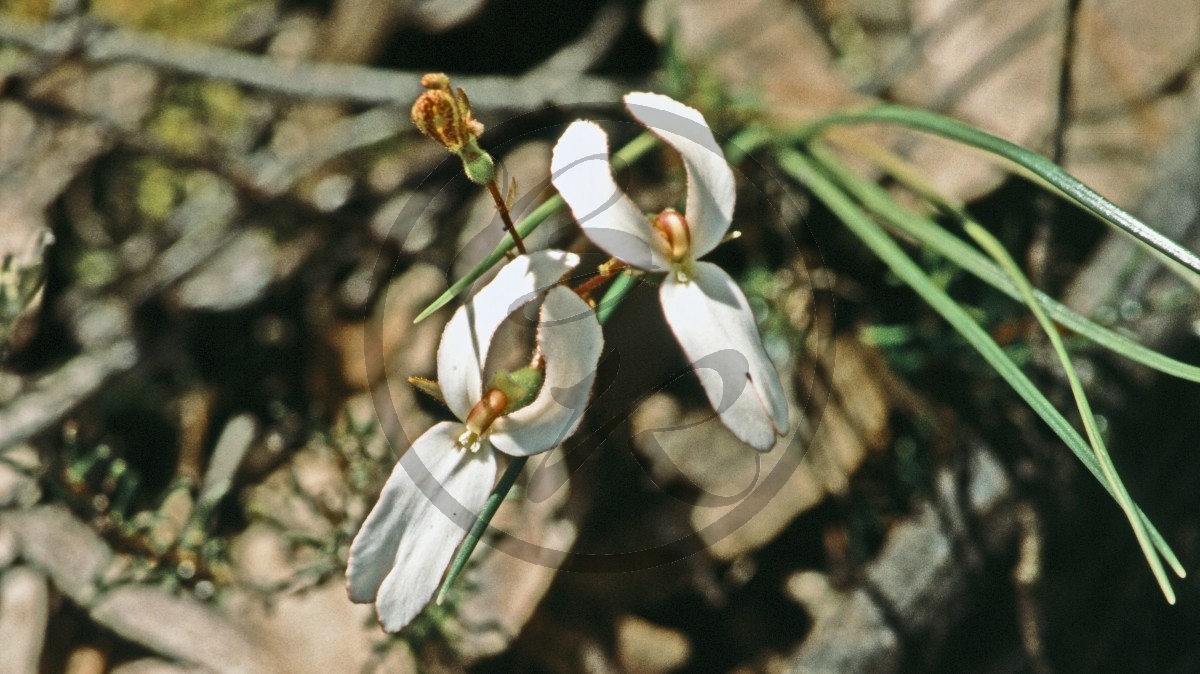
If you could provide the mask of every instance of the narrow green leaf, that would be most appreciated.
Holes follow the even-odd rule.
[[[1021,293],[998,266],[965,242],[926,217],[905,209],[893,200],[887,191],[872,181],[863,178],[838,161],[834,154],[819,143],[814,143],[810,148],[814,156],[840,185],[871,211],[877,214],[893,226],[954,263],[969,273],[1015,299],[1021,300]],[[1128,337],[1096,323],[1072,310],[1039,290],[1034,289],[1033,293],[1039,304],[1055,321],[1101,346],[1158,371],[1187,380],[1200,383],[1200,367],[1181,362],[1142,345]]]
[[[934,282],[874,220],[817,167],[809,157],[797,151],[784,148],[777,155],[780,166],[786,173],[804,184],[839,217],[856,236],[886,264],[893,273],[910,287],[955,329],[1026,402],[1064,442],[1112,496],[1116,497],[1089,445],[987,333],[969,314]],[[1138,517],[1143,519],[1152,542],[1168,561],[1175,558],[1165,540],[1138,508]]]
[[[1150,227],[1103,197],[1069,174],[1051,160],[1027,149],[963,123],[929,111],[889,104],[853,111],[835,113],[814,121],[797,132],[794,137],[799,140],[807,140],[830,127],[861,124],[887,124],[898,125],[944,137],[991,153],[1014,163],[1076,203],[1130,236],[1166,261],[1168,266],[1192,286],[1200,290],[1200,257]]]
[[[1145,517],[1136,510],[1132,499],[1111,460],[1088,399],[1056,327],[1039,305],[1033,293],[1031,284],[1000,242],[979,224],[964,217],[962,223],[965,230],[1000,266],[1018,287],[1025,302],[1048,338],[1064,370],[1088,438],[1109,487],[1128,519],[1143,553],[1168,603],[1175,604],[1176,597],[1159,557],[1146,531]]]

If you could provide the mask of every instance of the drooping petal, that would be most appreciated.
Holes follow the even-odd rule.
[[[423,508],[416,513],[410,531],[399,542],[395,564],[380,588],[376,604],[377,613],[385,631],[396,632],[411,622],[432,599],[454,554],[474,522],[489,494],[497,472],[495,452],[486,447],[480,451],[471,453],[459,450],[460,458],[454,470],[442,484],[444,490],[435,495],[433,501],[423,501]]]
[[[491,281],[456,311],[444,330],[437,354],[438,382],[448,407],[460,419],[465,419],[482,395],[482,373],[493,335],[507,317],[535,298],[538,293],[557,282],[580,261],[577,255],[557,250],[542,250],[518,257],[503,267]]]
[[[626,95],[624,100],[632,116],[673,147],[682,155],[687,173],[687,198],[685,214],[691,235],[693,260],[701,257],[717,246],[726,234],[731,223],[735,200],[735,186],[732,172],[706,121],[698,111],[666,96],[652,93],[637,92]]]
[[[588,238],[604,251],[634,267],[650,271],[664,271],[669,268],[666,244],[634,202],[621,190],[614,179],[610,165],[607,136],[599,126],[589,121],[576,121],[569,126],[555,146],[551,166],[551,181],[565,201]]]
[[[602,348],[602,332],[594,311],[570,289],[560,287],[549,291],[542,306],[538,332],[538,344],[545,361],[545,372],[542,386],[535,400],[527,406],[495,421],[489,439],[496,448],[511,455],[524,456],[549,450],[559,445],[576,430],[588,402]]]
[[[787,403],[776,371],[765,351],[752,312],[744,295],[729,275],[715,265],[705,262],[695,262],[690,280],[681,283],[672,273],[667,276],[660,289],[660,298],[665,316],[685,354],[694,364],[709,401],[718,412],[723,423],[741,440],[761,451],[769,450],[774,444],[777,436],[786,433],[788,422]]]
[[[455,439],[463,426],[452,422],[442,422],[432,427],[415,441],[408,452],[395,465],[380,495],[378,502],[367,517],[351,545],[347,573],[349,595],[352,601],[363,603],[374,601],[384,579],[394,565],[399,542],[414,522],[414,515],[426,500],[422,487],[426,489],[444,480],[453,470],[458,461]],[[424,468],[415,464],[418,456]]]

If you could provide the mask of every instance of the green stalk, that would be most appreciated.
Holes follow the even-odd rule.
[[[448,572],[436,595],[435,604],[441,604],[452,586],[464,569],[471,555],[501,504],[505,499],[528,461],[528,457],[522,456],[512,458],[497,484],[493,489],[453,560]]]

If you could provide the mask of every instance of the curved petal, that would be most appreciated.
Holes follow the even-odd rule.
[[[709,400],[725,425],[741,440],[761,451],[769,450],[774,444],[777,436],[786,433],[788,421],[787,403],[776,370],[765,352],[752,312],[745,297],[729,275],[714,264],[696,261],[690,282],[679,282],[674,275],[668,275],[660,289],[660,298],[665,316],[685,354],[693,363]]]
[[[599,126],[589,121],[576,121],[569,126],[555,146],[551,166],[551,182],[565,201],[588,238],[604,251],[634,267],[650,271],[665,271],[669,266],[666,242],[653,228],[650,222],[642,212],[617,185],[610,166],[607,136]]]
[[[556,283],[580,261],[577,255],[557,250],[542,250],[518,257],[503,267],[491,281],[456,311],[443,332],[437,355],[438,381],[448,408],[460,419],[465,419],[482,394],[482,372],[493,336],[500,325],[523,305],[533,300],[539,292]]]
[[[693,260],[701,257],[717,246],[726,234],[730,225],[735,202],[735,191],[733,174],[705,119],[698,111],[663,95],[639,92],[624,96],[627,108],[635,118],[681,154],[686,168],[688,188],[685,214],[691,235]]]
[[[559,445],[576,430],[588,402],[602,348],[602,332],[594,311],[572,291],[566,288],[555,288],[548,293],[542,307],[538,333],[538,344],[545,361],[544,381],[537,397],[527,406],[499,419],[493,424],[489,439],[497,449],[514,456],[524,456],[549,450]]]
[[[455,442],[462,425],[454,422],[440,422],[419,437],[400,461],[395,464],[375,506],[369,514],[353,541],[350,550],[347,572],[348,591],[352,601],[363,603],[375,601],[381,583],[394,565],[397,548],[402,537],[412,524],[414,515],[426,500],[422,490],[443,481],[452,471],[457,462]],[[423,468],[417,465],[409,456],[420,457]]]
[[[376,596],[376,611],[385,631],[395,632],[412,622],[434,595],[456,550],[472,525],[496,479],[496,452],[487,450],[471,453],[453,447],[447,451],[454,461],[441,457],[422,457],[440,486],[432,485],[437,491],[428,498],[419,491],[408,499],[416,502],[410,510],[406,528],[396,544],[394,561]],[[441,475],[433,474],[433,468],[443,469],[448,464],[450,472]]]

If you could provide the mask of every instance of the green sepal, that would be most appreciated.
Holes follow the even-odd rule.
[[[526,367],[510,372],[501,370],[494,375],[489,387],[496,389],[503,393],[509,402],[502,414],[509,414],[530,404],[536,397],[542,383],[543,375],[541,370],[530,367]]]
[[[471,137],[466,145],[461,149],[457,153],[463,164],[466,175],[473,183],[480,185],[487,185],[493,181],[495,176],[493,159],[487,152],[480,148],[475,138]]]

